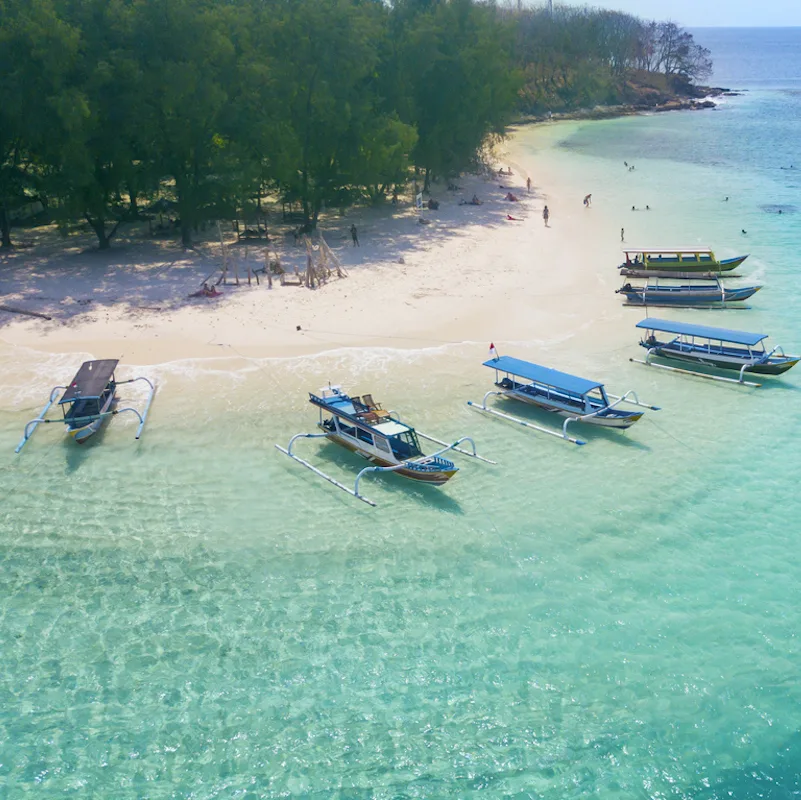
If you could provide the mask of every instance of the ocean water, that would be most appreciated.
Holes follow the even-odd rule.
[[[152,798],[383,798],[422,797],[609,798],[791,798],[801,793],[801,642],[799,638],[801,427],[800,377],[792,372],[755,390],[675,376],[635,366],[637,310],[620,308],[612,294],[600,313],[620,322],[620,339],[577,348],[573,342],[515,342],[514,353],[603,379],[613,391],[636,388],[642,398],[663,406],[624,435],[582,429],[583,449],[480,416],[465,406],[489,388],[483,341],[417,351],[346,349],[304,359],[188,362],[127,368],[157,378],[160,389],[143,439],[135,443],[133,420],[117,417],[96,442],[77,449],[52,429],[41,429],[19,457],[12,454],[25,420],[37,414],[49,386],[80,359],[0,348],[0,796]],[[713,111],[550,126],[522,133],[521,146],[548,153],[548,169],[593,197],[593,210],[609,221],[609,237],[713,244],[720,253],[751,252],[742,272],[766,285],[745,311],[664,311],[677,318],[766,332],[790,350],[801,348],[799,158],[793,136],[801,100],[791,87],[801,68],[731,82],[749,90]],[[361,490],[380,505],[373,510],[311,475],[272,448],[317,421],[304,395],[331,380],[373,395],[424,431],[446,439],[469,433],[497,467],[457,457],[461,472],[442,490],[412,485],[395,476],[365,479]],[[364,462],[334,446],[304,440],[297,451],[342,481],[351,481]],[[743,33],[717,31],[713,53],[724,65],[749,48]]]

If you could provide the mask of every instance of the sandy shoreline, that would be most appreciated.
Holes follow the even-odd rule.
[[[464,341],[555,343],[593,330],[592,341],[597,342],[607,323],[617,329],[620,309],[614,294],[618,249],[609,242],[609,223],[597,209],[584,209],[577,194],[547,170],[547,147],[537,150],[538,129],[529,127],[512,132],[499,159],[515,173],[489,182],[471,175],[459,180],[461,191],[451,192],[437,186],[431,194],[442,203],[437,211],[404,208],[360,209],[323,221],[326,240],[350,274],[315,290],[274,284],[223,286],[221,298],[186,300],[219,262],[219,249],[207,244],[196,253],[184,253],[174,244],[126,241],[107,253],[85,252],[90,237],[66,250],[63,244],[42,245],[4,257],[0,289],[3,303],[53,314],[53,322],[0,313],[0,340],[8,344],[53,353],[87,352],[96,357],[124,357],[127,363],[154,364],[190,358],[220,358],[222,349],[249,358],[293,357],[351,346],[414,349]],[[243,275],[245,254],[253,267],[263,264],[263,247],[241,245],[234,249]],[[305,251],[285,240],[279,250],[283,265],[305,265]],[[358,227],[362,247],[352,247],[347,231],[353,221]],[[482,206],[458,205],[476,193],[483,200]],[[542,208],[547,203],[552,214],[549,228],[543,224]],[[521,202],[503,199],[510,189]],[[533,184],[530,196],[524,184],[530,175]]]

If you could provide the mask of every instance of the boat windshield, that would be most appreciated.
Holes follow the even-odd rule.
[[[102,399],[94,398],[83,398],[67,405],[63,406],[65,420],[73,420],[96,416],[100,413]]]
[[[400,459],[414,458],[422,454],[416,434],[413,430],[409,430],[391,437],[389,439],[393,454]]]

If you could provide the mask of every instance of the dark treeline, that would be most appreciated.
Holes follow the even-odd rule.
[[[624,14],[563,8],[551,15],[541,10],[506,9],[473,0],[125,0],[0,0],[0,228],[3,246],[11,246],[8,212],[37,198],[53,220],[86,220],[106,249],[120,223],[141,218],[141,209],[160,197],[174,202],[185,246],[204,220],[253,215],[267,195],[295,205],[312,228],[323,206],[341,207],[362,199],[378,201],[416,171],[425,185],[435,176],[448,177],[475,163],[487,141],[501,135],[513,114],[547,107],[556,109],[609,98],[628,70],[661,71],[687,80],[703,75],[708,57],[676,26],[643,23]]]
[[[523,71],[525,78],[520,102],[521,110],[531,113],[568,110],[602,104],[611,105],[634,101],[638,83],[653,84],[669,93],[682,93],[694,81],[709,78],[712,66],[709,51],[695,43],[691,34],[672,22],[644,21],[626,13],[581,7],[558,6],[551,12],[544,8],[514,9],[506,13],[515,20],[515,61]]]

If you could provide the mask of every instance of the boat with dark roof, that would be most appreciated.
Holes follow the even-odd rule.
[[[481,411],[563,438],[576,444],[586,443],[567,435],[567,425],[572,422],[581,422],[609,428],[627,429],[641,419],[643,412],[617,407],[624,402],[654,410],[660,410],[655,406],[641,403],[633,391],[626,392],[623,396],[609,395],[601,382],[583,378],[516,358],[497,355],[482,364],[495,370],[495,385],[501,391],[488,391],[480,405],[467,401],[469,405]],[[490,408],[485,404],[490,395],[509,397],[554,413],[565,419],[561,433],[519,419]]]
[[[393,472],[416,481],[439,486],[447,482],[457,473],[459,468],[442,454],[453,451],[490,463],[496,463],[477,455],[472,438],[464,437],[451,444],[421,432],[401,421],[398,414],[384,409],[368,394],[361,396],[350,396],[338,386],[330,386],[320,390],[319,394],[309,393],[309,402],[320,410],[318,426],[322,433],[297,434],[291,438],[287,448],[276,445],[277,449],[338,487],[371,505],[376,505],[359,493],[359,481],[366,472]],[[353,491],[292,452],[296,439],[324,437],[365,458],[374,465],[359,471]],[[442,449],[430,455],[424,453],[420,444],[420,438],[442,445]],[[464,442],[469,442],[472,452],[458,446]]]
[[[97,432],[111,416],[132,411],[138,418],[140,423],[135,438],[140,438],[155,391],[154,385],[147,378],[141,377],[117,382],[115,374],[119,359],[103,359],[84,362],[68,386],[56,386],[51,390],[48,402],[37,418],[27,423],[23,437],[15,451],[19,453],[40,424],[49,424],[63,421],[68,435],[77,443],[82,444]],[[141,413],[133,407],[115,408],[117,400],[117,388],[121,385],[143,380],[150,388],[144,409]],[[63,413],[63,419],[47,419],[45,415],[56,400],[61,390],[65,390],[58,403]]]
[[[652,356],[683,362],[699,367],[709,367],[722,370],[736,370],[741,374],[736,382],[744,383],[743,376],[745,372],[772,375],[782,374],[797,364],[801,357],[787,355],[779,345],[768,351],[764,343],[768,335],[652,318],[646,318],[637,324],[637,328],[645,331],[639,344],[648,351],[645,361],[639,361],[650,366],[664,366],[651,362]],[[704,375],[714,379],[731,381],[735,379]]]

